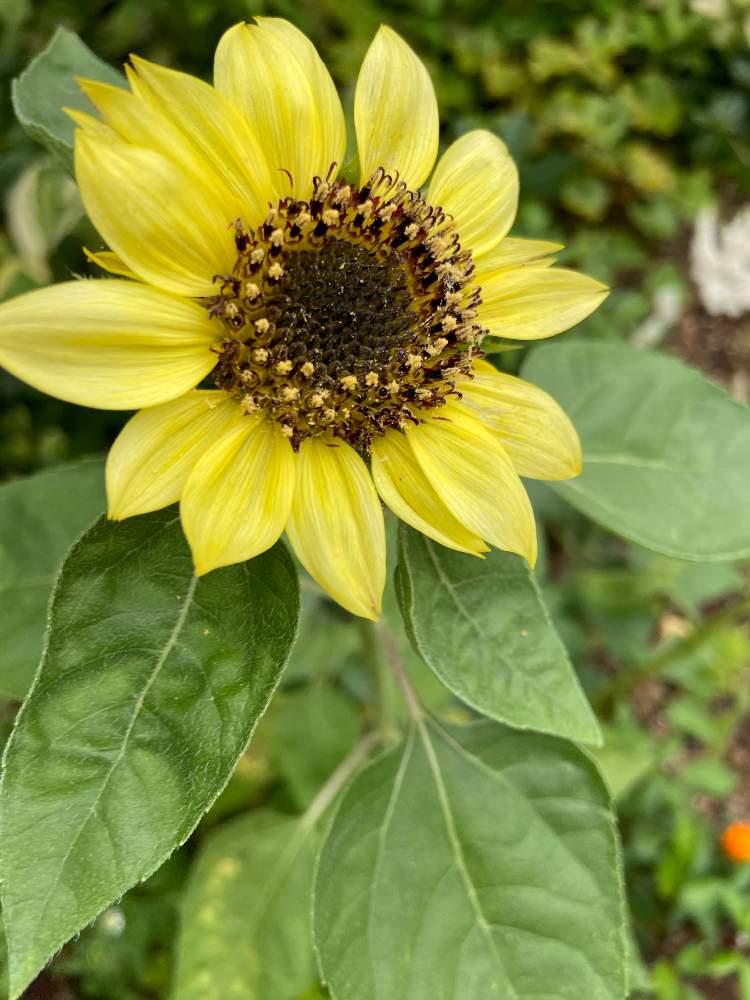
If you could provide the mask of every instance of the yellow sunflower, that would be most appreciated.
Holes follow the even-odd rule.
[[[354,111],[360,179],[339,177],[346,150],[345,118],[333,83],[311,42],[290,23],[272,17],[228,29],[215,52],[214,86],[135,57],[127,69],[130,91],[84,79],[80,84],[101,117],[76,112],[75,173],[87,213],[110,249],[88,257],[117,278],[73,281],[25,294],[1,306],[0,360],[17,378],[67,401],[98,408],[136,410],[111,449],[106,470],[109,516],[120,520],[180,501],[181,518],[198,574],[256,556],[285,533],[304,567],[333,598],[356,615],[377,618],[385,579],[384,502],[398,517],[447,547],[479,555],[492,545],[536,560],[534,516],[519,476],[561,480],[580,471],[580,447],[573,426],[545,392],[482,361],[484,337],[533,340],[557,334],[590,314],[607,292],[604,285],[573,271],[550,267],[558,244],[508,237],[517,206],[518,174],[503,142],[484,130],[471,131],[453,143],[437,163],[439,115],[430,76],[407,44],[387,26],[377,31],[357,80]]]

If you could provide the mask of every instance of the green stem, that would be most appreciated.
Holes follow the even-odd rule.
[[[743,617],[750,612],[750,600],[745,599],[724,609],[698,626],[692,633],[630,669],[622,671],[593,701],[596,711],[630,694],[639,683],[648,678],[656,677],[672,664],[689,655],[697,649],[714,634]]]
[[[380,742],[378,734],[370,733],[365,735],[335,770],[320,790],[300,820],[300,826],[305,831],[315,826],[320,818],[332,803],[344,785],[355,771],[366,761],[371,752]]]
[[[380,732],[384,744],[388,745],[397,733],[397,728],[391,718],[389,707],[389,699],[388,680],[383,656],[384,652],[381,631],[375,623],[360,618],[359,625],[365,659],[369,672],[373,699],[371,713],[373,727]]]
[[[409,678],[405,665],[392,636],[384,627],[382,633],[383,647],[402,690],[409,714],[414,721],[418,723],[424,718],[424,712]]]

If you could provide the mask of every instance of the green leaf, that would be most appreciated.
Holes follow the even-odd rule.
[[[312,884],[315,844],[314,827],[300,819],[262,811],[242,817],[225,826],[208,841],[192,871],[183,903],[173,1000],[294,1000],[317,980],[312,944],[309,896]]]
[[[6,997],[8,990],[7,957],[7,950],[4,929],[2,925],[2,918],[0,915],[0,996]]]
[[[488,721],[448,730],[431,721],[419,720],[404,743],[359,773],[344,795],[320,855],[314,893],[314,932],[323,975],[335,1000],[542,1000],[623,1000],[625,993],[625,925],[616,837],[607,792],[592,763],[570,744],[548,737],[515,732]]]
[[[0,600],[3,609],[2,642],[0,646],[0,697],[22,700],[26,693],[39,663],[50,595],[59,565],[75,539],[105,508],[103,465],[99,460],[85,460],[4,484],[0,488]]]
[[[677,360],[622,345],[573,342],[545,345],[533,351],[522,370],[523,377],[549,391],[570,415],[583,442],[584,472],[574,480],[552,484],[555,490],[575,507],[604,526],[644,546],[677,558],[697,560],[727,560],[750,556],[750,410]]]
[[[298,591],[294,565],[282,544],[251,562],[216,571],[199,580],[193,576],[191,557],[174,509],[115,524],[102,519],[75,545],[62,570],[53,600],[46,650],[31,692],[20,712],[6,751],[0,798],[0,876],[7,937],[12,998],[16,998],[55,951],[123,892],[152,873],[189,834],[225,785],[274,690],[294,640],[298,611]]]
[[[297,806],[302,810],[308,806],[323,784],[352,748],[357,740],[360,730],[360,721],[352,701],[332,687],[314,686],[287,693],[280,692],[264,724],[266,737]]]
[[[523,558],[493,549],[483,560],[449,550],[404,525],[399,534],[399,558],[396,579],[402,613],[414,646],[447,687],[469,705],[489,717],[521,729],[531,729],[598,745],[602,741],[595,717],[581,689],[565,649],[549,617],[535,579]]]
[[[67,107],[94,114],[94,107],[83,94],[75,80],[76,76],[94,79],[118,86],[125,86],[124,76],[93,54],[75,33],[59,26],[48,45],[12,83],[12,100],[15,113],[20,123],[29,136],[47,148],[58,162],[72,172],[74,122],[62,109]]]
[[[645,731],[634,723],[627,725],[624,721],[619,724],[606,727],[604,731],[604,744],[593,755],[615,801],[619,802],[656,764],[656,750],[651,740]]]

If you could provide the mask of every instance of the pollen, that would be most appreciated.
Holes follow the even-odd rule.
[[[362,188],[318,177],[312,181],[309,200],[284,197],[267,214],[264,222],[252,231],[238,221],[235,228],[237,259],[232,273],[217,276],[217,296],[204,301],[212,316],[222,321],[226,329],[213,379],[217,387],[238,395],[246,413],[261,410],[277,422],[296,450],[308,436],[345,440],[366,455],[375,437],[418,422],[458,393],[457,378],[471,376],[473,359],[482,356],[480,345],[485,332],[477,321],[478,289],[469,287],[473,274],[472,254],[461,247],[455,228],[440,206],[432,206],[395,176],[379,169]]]

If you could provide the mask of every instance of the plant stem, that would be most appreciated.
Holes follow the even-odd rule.
[[[418,723],[424,718],[424,712],[409,678],[404,664],[392,635],[383,627],[381,631],[383,648],[393,669],[397,679],[402,689],[409,714],[412,719]]]
[[[594,700],[594,708],[599,710],[608,704],[630,694],[639,683],[648,678],[656,676],[673,663],[688,655],[698,648],[712,635],[750,612],[750,600],[745,599],[724,609],[698,626],[691,634],[676,642],[639,664],[635,664],[631,669],[622,671]]]
[[[343,786],[351,776],[366,759],[370,752],[380,741],[379,733],[372,732],[365,735],[355,746],[350,753],[339,765],[334,771],[317,794],[301,818],[300,823],[301,827],[307,830],[314,826],[336,797]]]
[[[383,661],[383,646],[378,627],[372,622],[362,619],[359,623],[361,639],[368,668],[373,696],[372,714],[375,727],[380,730],[384,742],[388,743],[394,728],[390,720],[390,714],[388,706],[389,698],[387,679]]]

